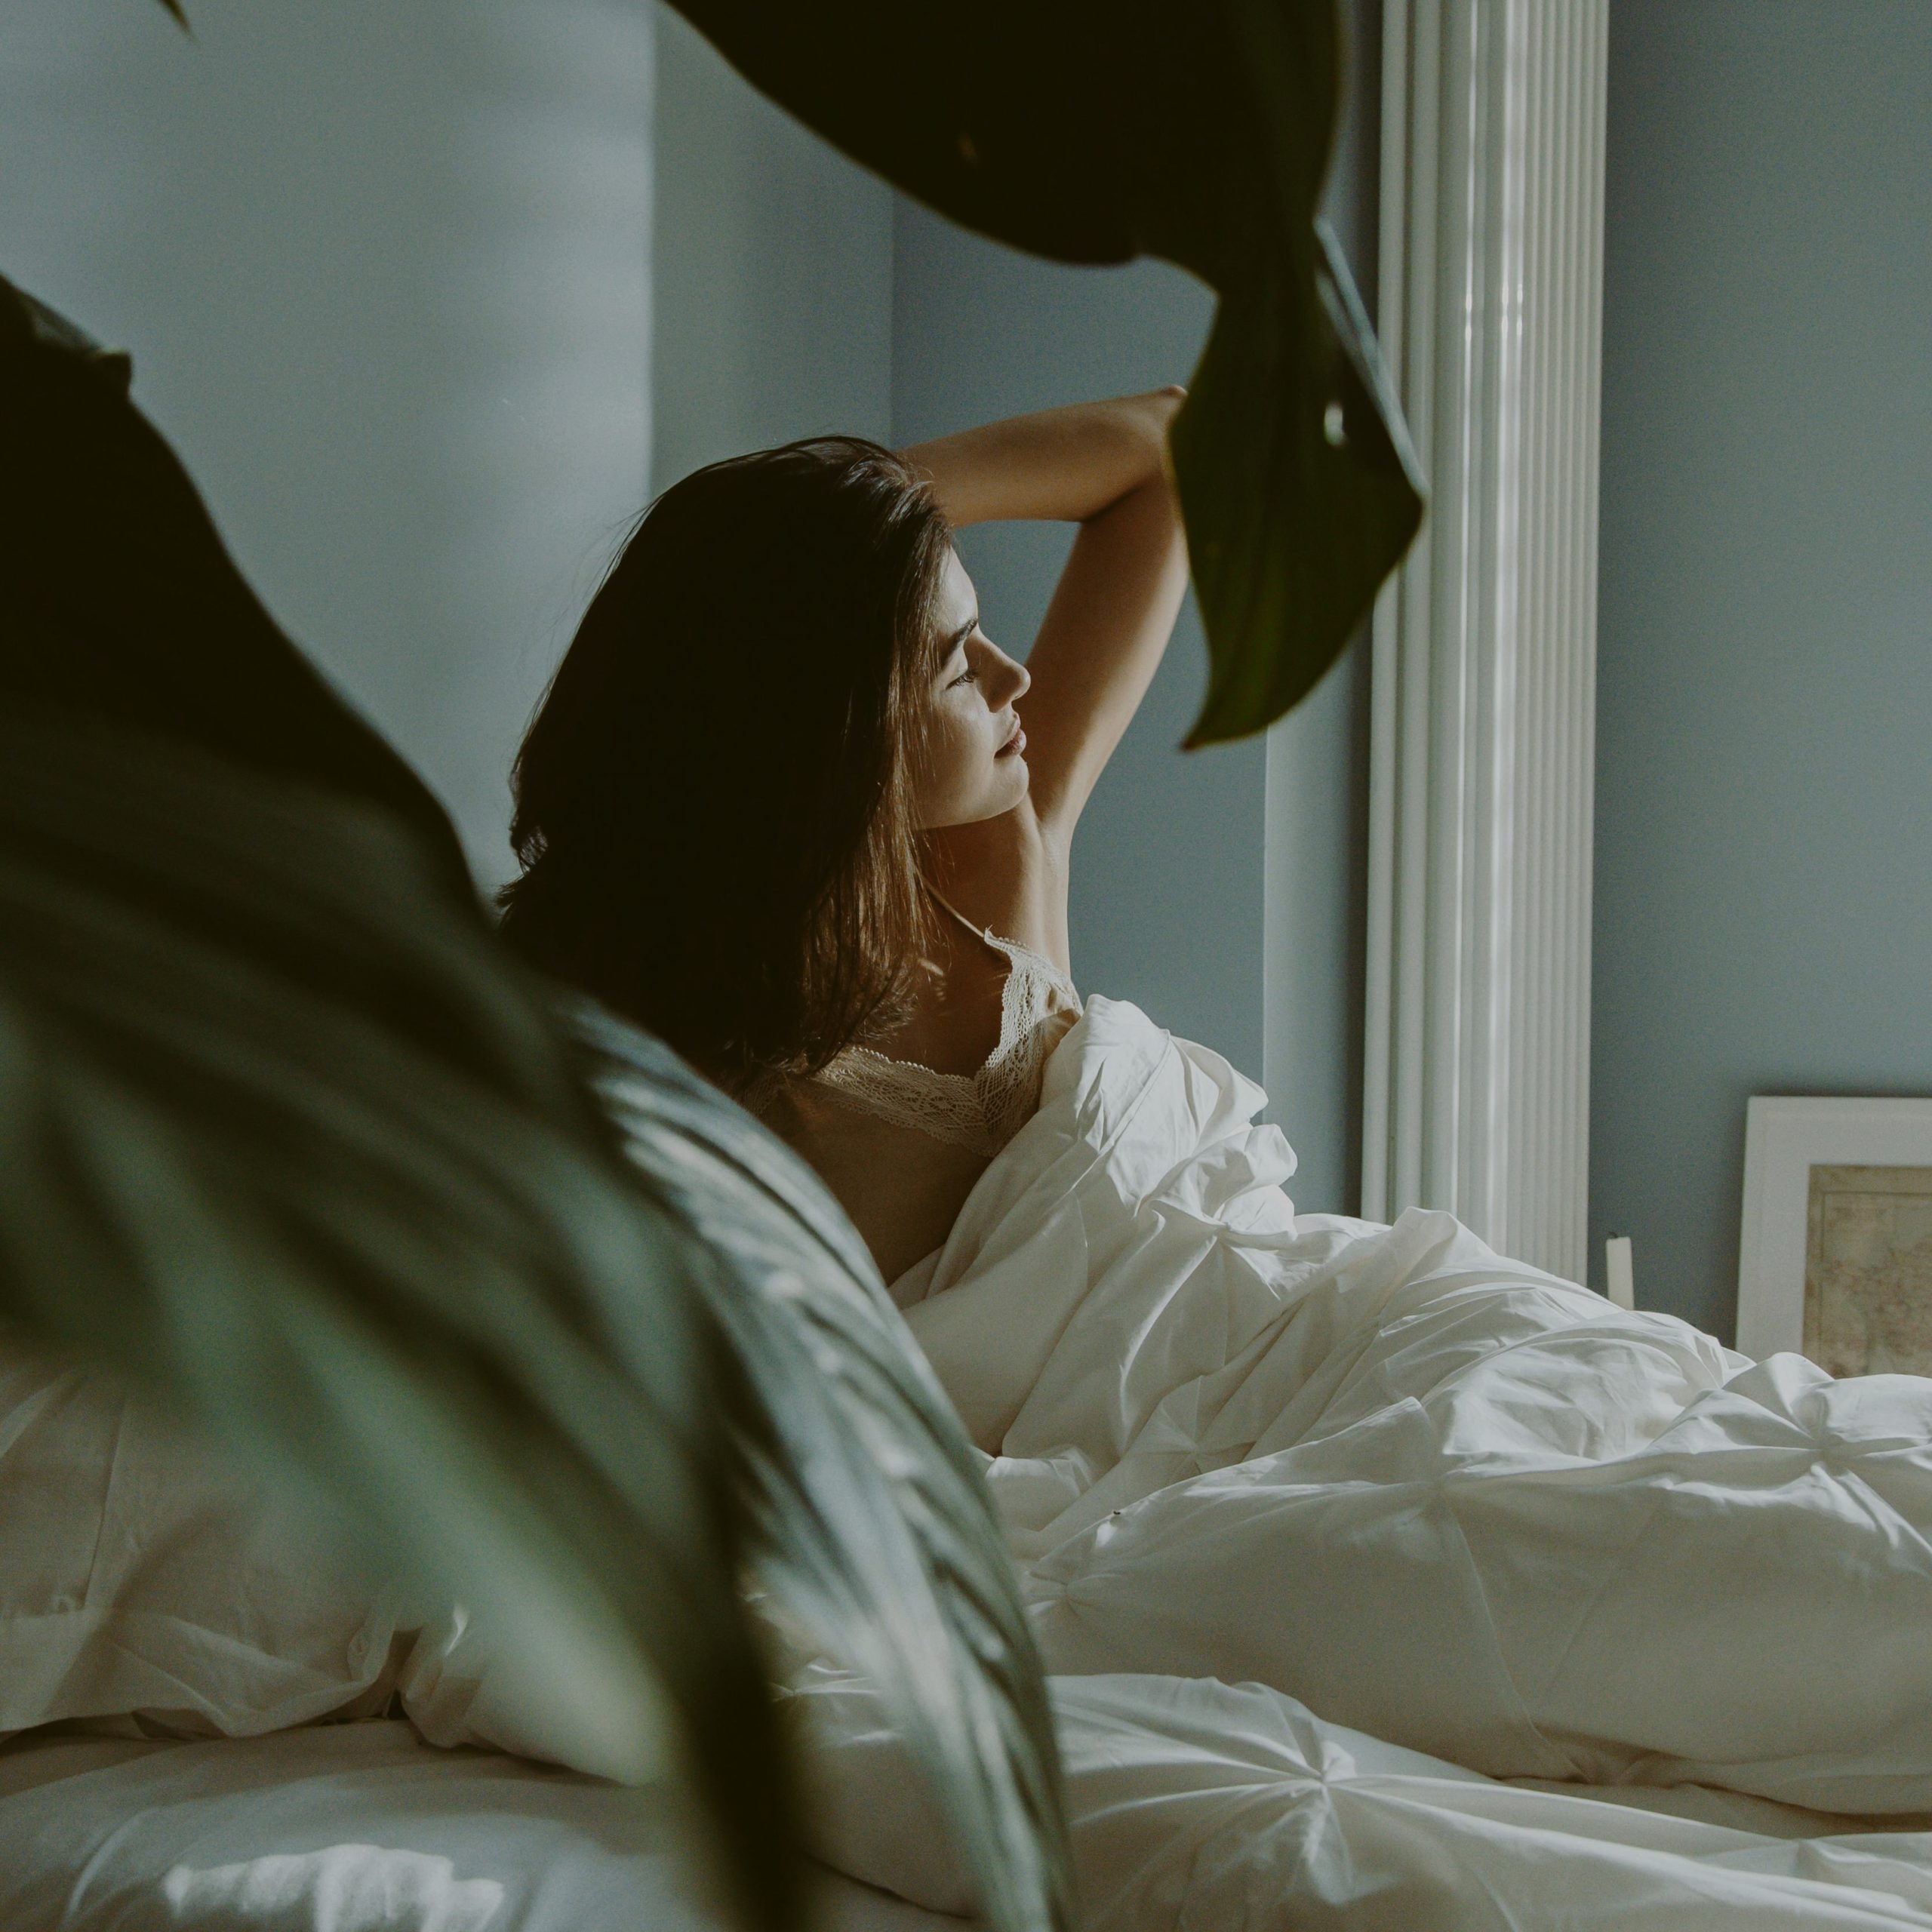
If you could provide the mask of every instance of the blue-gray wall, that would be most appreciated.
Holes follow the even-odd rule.
[[[645,490],[649,441],[651,19],[629,0],[562,0],[538,9],[469,0],[338,0],[333,5],[193,6],[195,38],[181,34],[154,0],[10,0],[0,38],[0,269],[135,354],[137,398],[180,448],[244,568],[287,627],[413,758],[448,804],[486,880],[507,875],[508,761],[528,711],[620,525]]]
[[[1360,1205],[1366,932],[1371,656],[1365,634],[1357,641],[1313,694],[1268,734],[1263,852],[1263,1078],[1271,1098],[1270,1116],[1284,1129],[1300,1156],[1292,1196],[1301,1210],[1355,1213]],[[1352,0],[1347,91],[1327,195],[1327,211],[1350,259],[1370,314],[1376,313],[1380,177],[1380,5]]]
[[[1594,1247],[1609,1228],[1633,1235],[1639,1301],[1733,1332],[1745,1102],[1752,1093],[1932,1094],[1932,7],[1922,0],[1614,0],[1609,85],[1592,1180]]]
[[[889,188],[831,149],[746,84],[680,16],[657,8],[653,483],[660,490],[705,462],[811,435],[838,431],[887,440],[891,436],[894,198]]]

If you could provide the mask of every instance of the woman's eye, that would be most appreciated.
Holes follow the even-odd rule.
[[[950,688],[977,681],[978,674],[976,669],[969,667],[952,681]]]

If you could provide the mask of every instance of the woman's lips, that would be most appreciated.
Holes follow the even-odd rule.
[[[995,756],[1001,757],[1018,755],[1024,752],[1026,743],[1026,734],[1023,728],[1017,725],[1013,735],[1000,749]]]

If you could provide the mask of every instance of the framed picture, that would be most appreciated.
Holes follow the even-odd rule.
[[[1901,1371],[1932,1376],[1932,1100],[1758,1097],[1749,1102],[1737,1346],[1755,1358],[1782,1351],[1801,1352],[1835,1375]]]

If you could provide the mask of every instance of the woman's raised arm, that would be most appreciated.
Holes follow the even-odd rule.
[[[943,510],[955,527],[992,520],[1074,520],[1082,526],[1026,662],[1032,685],[1022,703],[1033,807],[1043,829],[1063,851],[1098,777],[1144,696],[1168,643],[1188,580],[1185,541],[1164,460],[1165,429],[1184,395],[1177,387],[1142,395],[1058,408],[1001,421],[906,449],[905,458],[930,478]]]

